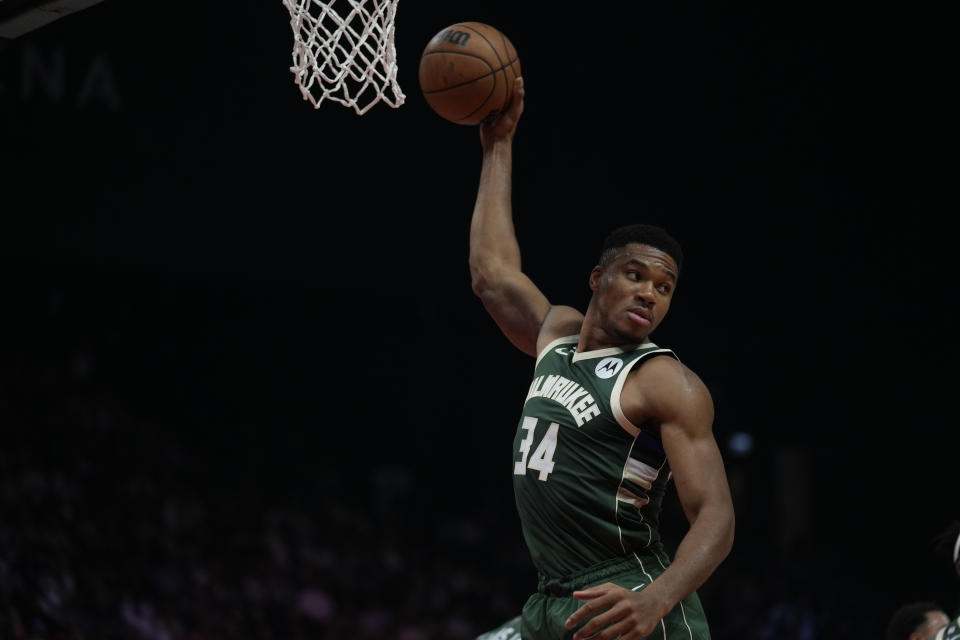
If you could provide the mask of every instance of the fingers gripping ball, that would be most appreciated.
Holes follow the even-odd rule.
[[[460,22],[443,29],[430,40],[422,53],[419,69],[419,79],[421,90],[428,104],[440,116],[452,122],[467,125],[475,125],[507,108],[512,100],[514,80],[522,74],[516,50],[508,38],[496,28],[479,22]]]

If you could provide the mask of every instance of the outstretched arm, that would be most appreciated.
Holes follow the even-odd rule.
[[[538,353],[538,340],[548,316],[554,315],[549,301],[531,280],[522,272],[520,251],[512,220],[512,147],[514,134],[524,106],[524,91],[522,78],[517,78],[512,105],[494,121],[480,124],[480,134],[483,157],[478,191],[470,227],[470,248],[469,263],[474,291],[506,337],[523,352],[533,356]],[[559,332],[570,331],[571,321],[579,323],[579,313],[562,306],[563,311],[555,315],[566,320]]]

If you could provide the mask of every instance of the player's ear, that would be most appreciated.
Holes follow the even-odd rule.
[[[594,292],[598,291],[604,272],[603,266],[597,265],[592,270],[589,279],[589,283],[590,289]]]

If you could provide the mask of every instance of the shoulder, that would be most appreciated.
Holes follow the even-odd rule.
[[[584,317],[582,313],[573,307],[557,305],[551,307],[544,319],[537,338],[537,350],[538,354],[551,343],[560,338],[574,335],[579,333],[582,326]]]
[[[678,421],[712,424],[714,408],[712,396],[707,386],[695,372],[674,357],[659,356],[651,358],[631,371],[624,385],[621,402],[629,418],[636,420],[635,424],[651,422],[660,423]]]
[[[701,387],[706,391],[706,386],[695,372],[673,355],[673,350],[663,349],[663,353],[655,357],[651,357],[640,367],[635,370],[636,377],[645,377],[658,379],[667,384],[695,387]]]

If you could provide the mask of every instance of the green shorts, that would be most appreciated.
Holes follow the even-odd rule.
[[[559,580],[540,577],[537,593],[531,596],[523,607],[522,614],[497,628],[478,637],[477,640],[569,640],[577,630],[564,627],[565,620],[584,603],[571,597],[573,591],[609,582],[631,590],[638,590],[647,586],[669,567],[669,560],[663,550],[642,556],[630,556],[606,562]],[[710,634],[705,614],[697,594],[693,593],[682,601],[663,618],[656,629],[648,638],[660,640],[710,640]]]

